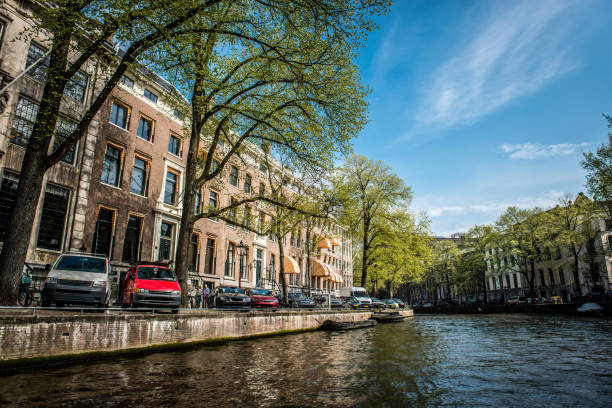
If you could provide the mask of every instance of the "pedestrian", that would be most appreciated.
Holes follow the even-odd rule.
[[[206,301],[209,294],[209,289],[207,284],[204,284],[204,286],[202,290],[202,308],[206,308]]]

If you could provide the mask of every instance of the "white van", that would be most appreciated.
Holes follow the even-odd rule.
[[[346,288],[341,288],[339,292],[341,297],[345,298],[349,297],[353,297],[357,299],[361,304],[372,304],[372,301],[370,297],[365,288],[361,287],[344,287]]]
[[[87,304],[97,306],[108,307],[110,299],[110,282],[109,278],[112,273],[109,260],[104,256],[75,253],[67,253],[60,256],[48,273],[41,298],[43,307],[48,307],[53,302],[59,307],[69,304]]]

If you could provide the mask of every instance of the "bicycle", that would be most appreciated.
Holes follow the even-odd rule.
[[[32,303],[34,295],[31,285],[32,281],[31,275],[27,269],[25,269],[21,279],[18,295],[18,304],[22,306],[28,306]]]

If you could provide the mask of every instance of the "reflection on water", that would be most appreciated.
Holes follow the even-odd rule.
[[[492,315],[488,316],[419,316],[405,322],[345,332],[315,332],[245,341],[181,352],[171,352],[32,372],[0,378],[0,405],[37,407],[66,406],[70,407],[219,406],[275,407],[286,406],[338,407],[405,406],[609,406],[612,398],[612,320],[593,320],[561,316]]]

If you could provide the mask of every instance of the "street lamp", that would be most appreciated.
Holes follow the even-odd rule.
[[[241,283],[243,271],[244,263],[243,265],[244,260],[244,256],[246,253],[247,246],[241,241],[240,242],[237,246],[239,258],[239,274],[238,278],[239,288],[241,288]]]

